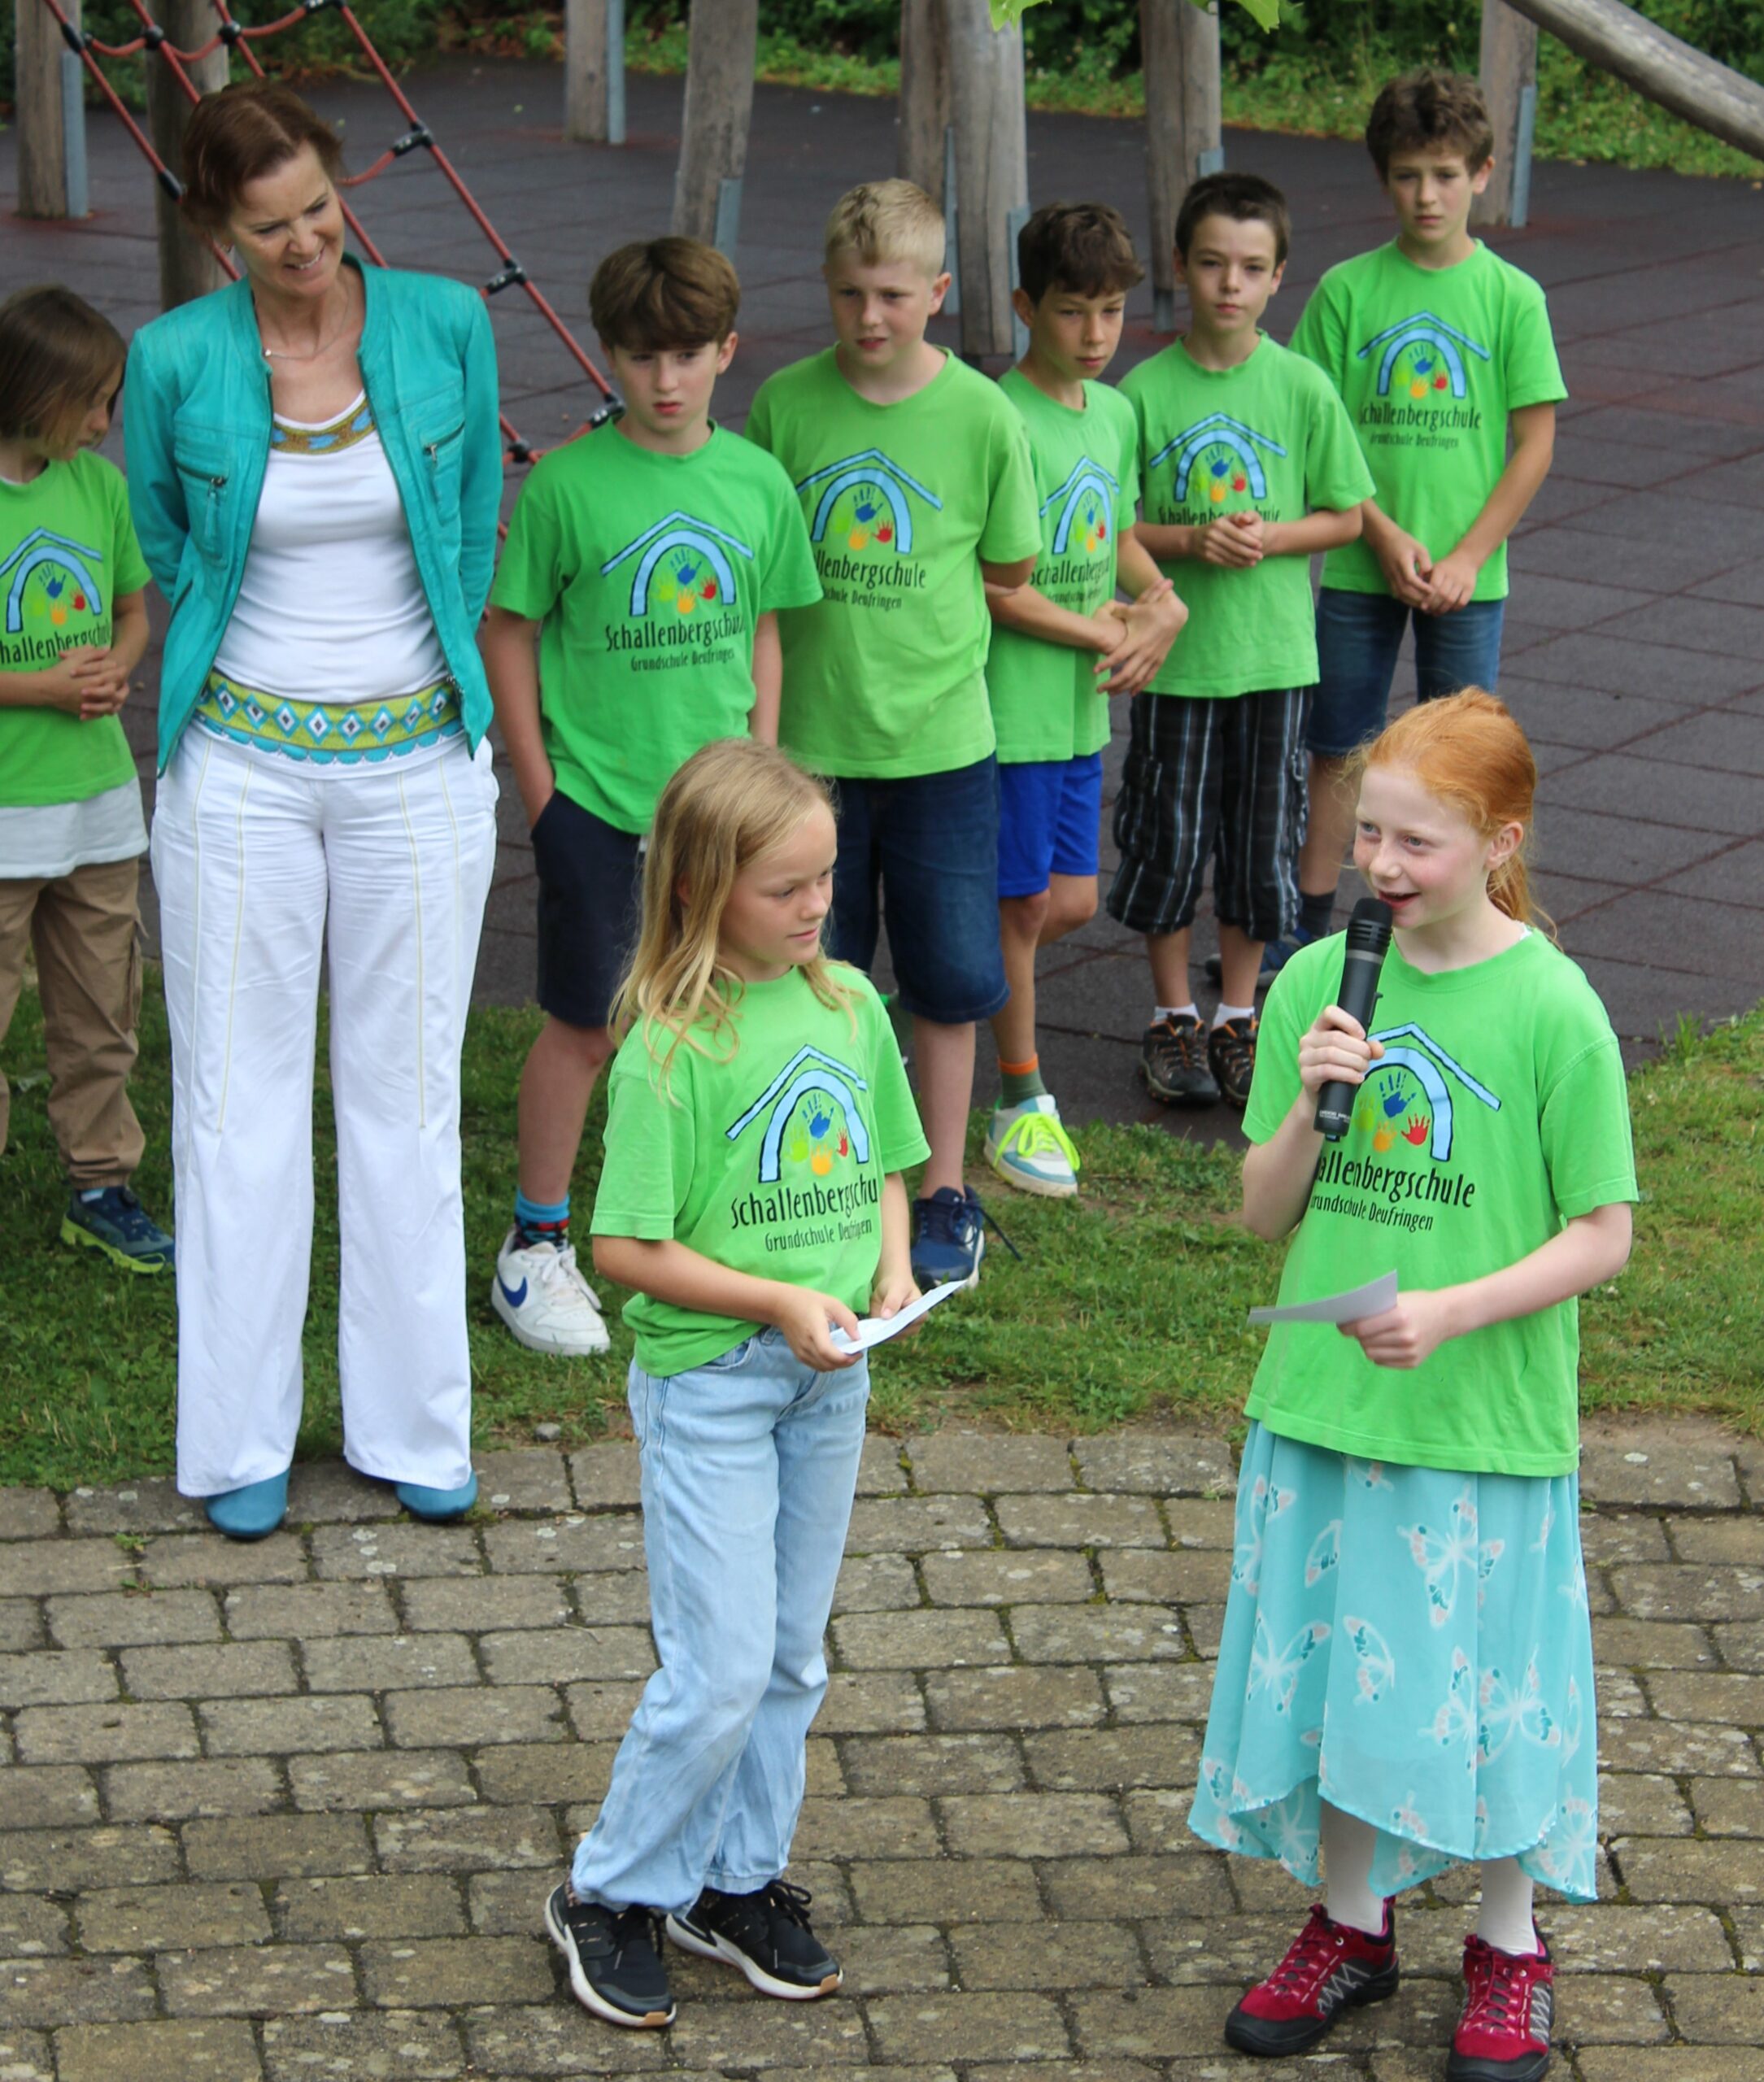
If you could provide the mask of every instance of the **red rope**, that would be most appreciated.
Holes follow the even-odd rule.
[[[185,68],[222,46],[237,47],[247,66],[260,79],[266,74],[250,42],[276,34],[308,18],[310,8],[298,7],[273,22],[247,27],[237,23],[225,0],[210,0],[222,26],[215,36],[194,50],[181,50],[163,37],[144,0],[129,0],[145,33],[125,45],[105,45],[73,24],[57,0],[43,0],[63,35],[151,168],[163,189],[175,198],[182,194],[181,184],[164,163],[97,62],[94,53],[117,59],[151,50],[167,64],[179,89],[194,105],[203,97]],[[411,149],[424,146],[503,264],[502,272],[481,292],[486,298],[503,287],[520,285],[578,366],[609,402],[615,396],[610,385],[580,346],[552,306],[532,281],[416,111],[346,1],[329,0],[346,24],[365,59],[411,128],[406,137],[339,186],[359,187],[372,181]],[[369,260],[379,267],[389,264],[346,200],[338,196],[345,221]],[[544,451],[531,449],[505,414],[498,413],[509,460],[531,462]],[[229,277],[237,280],[240,270],[227,252],[204,233],[203,241]]]

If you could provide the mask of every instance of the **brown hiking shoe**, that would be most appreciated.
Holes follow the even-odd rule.
[[[1142,1039],[1140,1069],[1152,1096],[1166,1104],[1196,1107],[1215,1104],[1222,1095],[1209,1065],[1205,1030],[1198,1017],[1168,1017],[1151,1024]]]
[[[1207,1039],[1208,1065],[1226,1101],[1241,1110],[1248,1103],[1254,1070],[1259,1021],[1254,1017],[1226,1021],[1213,1027]]]

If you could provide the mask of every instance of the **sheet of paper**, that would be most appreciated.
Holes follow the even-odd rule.
[[[962,1291],[962,1283],[953,1282],[939,1284],[889,1318],[867,1318],[860,1321],[858,1338],[854,1340],[843,1329],[836,1328],[831,1333],[833,1343],[843,1351],[865,1350],[896,1336],[953,1294]]]
[[[1247,1320],[1252,1324],[1301,1322],[1339,1325],[1383,1313],[1395,1305],[1398,1293],[1398,1274],[1393,1270],[1351,1291],[1300,1304],[1252,1308]]]

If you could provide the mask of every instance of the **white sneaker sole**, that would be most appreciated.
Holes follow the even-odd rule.
[[[802,2001],[813,2000],[835,1992],[842,1984],[843,1973],[838,1970],[812,1988],[787,1983],[773,1977],[731,1943],[712,1932],[708,1939],[696,1935],[670,1913],[664,1923],[669,1940],[682,1949],[702,1958],[735,1967],[757,1991],[783,2000]]]
[[[583,1974],[574,1949],[565,1933],[554,1919],[551,1897],[547,1895],[542,1918],[548,1935],[567,1962],[572,1989],[579,2002],[597,2017],[621,2028],[651,2030],[665,2028],[675,2020],[677,2010],[672,2002],[665,2011],[652,2011],[639,2014],[618,2008],[603,1997]]]
[[[1037,1196],[1059,1198],[1075,1197],[1078,1189],[1075,1178],[1063,1180],[1041,1178],[1030,1172],[1012,1169],[1000,1161],[996,1148],[989,1143],[985,1151],[986,1160],[994,1174],[1012,1188]]]
[[[522,1323],[519,1311],[507,1301],[499,1276],[493,1278],[491,1300],[493,1309],[516,1341],[525,1348],[552,1356],[590,1357],[605,1353],[610,1348],[611,1337],[603,1323],[599,1324],[598,1336],[573,1337],[566,1333],[534,1331]]]

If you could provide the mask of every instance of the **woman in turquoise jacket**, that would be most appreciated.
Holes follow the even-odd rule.
[[[261,82],[225,89],[195,110],[185,142],[185,210],[233,249],[242,279],[150,324],[133,342],[124,399],[130,505],[147,561],[172,606],[159,700],[159,786],[151,843],[172,1040],[179,1305],[178,1484],[230,1535],[259,1538],[281,1522],[299,1418],[312,1217],[311,1100],[321,951],[327,952],[342,1253],[338,1356],[346,1457],[422,1518],[456,1518],[473,1502],[460,1139],[460,1049],[495,842],[489,696],[474,639],[492,573],[503,473],[494,345],[481,298],[451,281],[359,266],[344,254],[335,134],[290,89]]]

